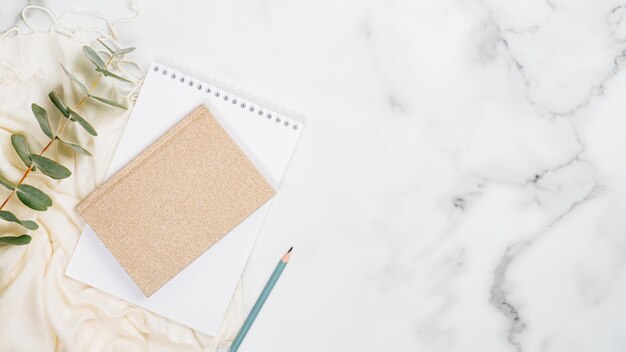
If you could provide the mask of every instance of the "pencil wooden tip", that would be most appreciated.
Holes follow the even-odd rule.
[[[293,249],[293,247],[291,247],[284,255],[281,259],[283,262],[287,263],[289,260],[290,255]]]

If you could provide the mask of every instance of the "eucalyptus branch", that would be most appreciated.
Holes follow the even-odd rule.
[[[87,45],[83,47],[84,54],[95,66],[95,71],[99,73],[89,89],[74,75],[68,69],[61,65],[64,72],[84,93],[82,99],[72,108],[67,107],[54,91],[50,92],[48,96],[51,101],[65,119],[59,126],[58,131],[53,133],[50,124],[47,111],[35,103],[31,106],[33,114],[37,120],[42,131],[50,140],[37,155],[30,153],[26,137],[19,134],[11,135],[11,142],[16,152],[27,168],[18,182],[14,184],[0,177],[0,184],[11,191],[9,195],[0,206],[0,219],[18,224],[33,231],[39,227],[33,220],[20,220],[12,213],[3,209],[14,195],[25,205],[32,209],[39,211],[44,211],[52,205],[52,200],[43,192],[34,187],[23,183],[30,173],[37,170],[54,179],[63,179],[68,177],[72,174],[67,168],[53,160],[42,155],[53,145],[55,141],[77,153],[89,156],[92,154],[81,146],[77,144],[65,141],[59,137],[71,121],[78,124],[86,131],[93,136],[97,136],[97,132],[86,119],[77,113],[78,109],[90,98],[107,105],[123,109],[128,107],[115,101],[93,95],[93,92],[103,77],[109,77],[126,82],[133,82],[128,79],[109,71],[109,67],[115,59],[133,51],[135,48],[112,49],[103,42],[99,40],[109,53],[109,58],[105,63],[97,52]],[[24,234],[19,236],[0,236],[0,244],[28,244],[32,238],[28,235]]]
[[[52,139],[45,145],[38,155],[41,156],[50,148],[55,141],[60,140],[57,136],[61,134],[70,121],[70,119],[65,119],[65,120],[58,130],[55,136],[48,136]],[[29,166],[13,190],[0,206],[1,211],[4,207],[16,192],[16,190],[24,181],[33,169],[34,165],[33,166],[31,162]],[[89,96],[89,93],[93,91],[96,87],[103,74],[99,74],[89,90],[83,97],[75,106],[73,110],[79,109]],[[112,55],[106,64],[107,68],[111,62],[113,57]],[[13,135],[15,136],[19,136],[23,138],[23,136],[19,135]],[[37,106],[35,109],[39,109]]]

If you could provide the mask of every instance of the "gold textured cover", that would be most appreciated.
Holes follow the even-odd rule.
[[[151,295],[261,206],[274,196],[275,191],[215,119],[205,106],[201,105],[77,205],[77,210],[91,227],[146,296]]]

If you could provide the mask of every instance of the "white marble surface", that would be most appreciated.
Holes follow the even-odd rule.
[[[139,47],[137,55],[145,64],[158,55],[221,79],[301,114],[308,125],[243,278],[248,309],[281,252],[293,243],[295,256],[247,339],[243,351],[569,351],[626,351],[626,72],[623,61],[626,50],[626,5],[619,1],[529,0],[521,3],[502,0],[287,1],[144,1],[142,16],[134,22],[119,25],[121,41]],[[5,3],[0,3],[0,29],[9,28],[26,2]],[[129,14],[127,3],[98,0],[87,4],[112,17]],[[84,1],[44,1],[58,13],[67,8],[88,6]]]

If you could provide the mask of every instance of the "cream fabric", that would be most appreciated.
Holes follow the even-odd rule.
[[[28,246],[0,246],[0,351],[215,351],[220,341],[232,339],[243,318],[241,288],[237,289],[218,337],[214,338],[201,334],[65,276],[64,272],[84,223],[75,210],[76,204],[102,182],[116,145],[124,128],[129,112],[88,102],[79,111],[93,124],[99,134],[95,139],[79,128],[69,127],[63,134],[65,140],[78,142],[92,152],[95,157],[87,157],[72,153],[61,147],[53,147],[45,155],[59,161],[74,172],[67,180],[55,181],[34,171],[25,182],[43,189],[53,199],[54,205],[46,212],[35,212],[21,205],[15,197],[6,208],[26,219],[35,219],[40,225],[40,229],[28,232],[34,238]],[[0,36],[0,172],[4,178],[15,181],[23,174],[24,166],[11,147],[10,134],[17,132],[25,133],[32,149],[39,152],[48,139],[40,129],[30,110],[31,103],[35,102],[47,109],[55,126],[60,117],[46,96],[50,90],[55,90],[68,102],[77,102],[81,98],[80,92],[60,70],[60,62],[79,74],[88,83],[96,77],[82,55],[81,39],[52,32],[26,34],[13,31]],[[101,87],[107,87],[100,94],[122,100],[108,79]],[[0,222],[0,231],[17,234],[20,229]],[[9,192],[3,188],[0,192],[0,200],[4,200]]]

